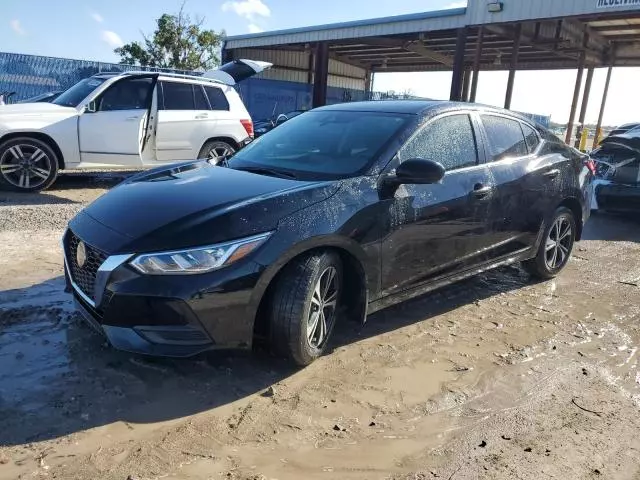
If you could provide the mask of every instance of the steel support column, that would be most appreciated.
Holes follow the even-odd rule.
[[[456,49],[454,59],[452,79],[451,83],[450,100],[455,101],[460,101],[461,99],[464,73],[464,59],[467,31],[466,27],[457,28],[456,45]]]
[[[365,92],[367,95],[367,100],[370,96],[370,95],[372,88],[373,74],[371,70],[367,70],[366,72],[365,79]]]
[[[480,65],[483,44],[484,34],[484,29],[481,25],[478,30],[478,34],[473,64],[473,76],[469,100],[471,102],[475,102],[479,77]]]
[[[468,103],[469,99],[470,90],[471,74],[472,72],[470,68],[466,68],[464,72],[462,92],[461,100]]]
[[[580,110],[578,122],[579,126],[574,145],[578,149],[580,145],[580,138],[584,124],[590,93],[591,86],[594,72],[594,67],[589,67],[587,70],[587,74],[585,84],[582,100],[581,110]]]
[[[571,137],[573,129],[576,110],[580,92],[581,88],[584,66],[585,56],[583,52],[580,56],[579,61],[577,75],[574,90],[567,129],[565,137],[565,143],[570,144]]]
[[[326,102],[328,78],[329,56],[329,45],[325,42],[321,42],[317,44],[315,56],[314,78],[313,89],[313,108],[324,106]]]
[[[600,109],[594,137],[594,144],[599,143],[600,130],[602,125],[603,117],[607,99],[610,82],[612,72],[613,64],[613,60],[608,68]]]
[[[504,108],[506,109],[510,109],[511,105],[516,69],[517,69],[518,59],[522,33],[522,24],[518,23],[515,27],[515,31],[514,44],[510,63],[508,79],[505,97]]]

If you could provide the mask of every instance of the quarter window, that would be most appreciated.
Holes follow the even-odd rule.
[[[195,104],[193,88],[192,84],[176,82],[162,82],[162,84],[164,103],[164,110],[195,110]]]
[[[537,134],[535,130],[526,124],[522,124],[522,128],[525,136],[526,143],[529,149],[529,153],[533,153],[536,149],[540,142]]]
[[[398,154],[400,161],[416,158],[421,158],[440,162],[448,170],[477,165],[477,148],[473,129],[469,115],[465,114],[456,114],[447,116],[436,120],[423,128],[402,147]]]
[[[204,88],[210,103],[212,110],[224,110],[228,111],[230,109],[228,101],[224,93],[220,88],[216,87],[209,86],[205,86]]]
[[[527,155],[527,145],[519,122],[512,119],[490,115],[482,115],[482,120],[488,137],[489,147],[489,161],[497,161],[511,157],[519,157]]]
[[[193,85],[195,100],[195,110],[209,110],[209,103],[207,99],[203,90],[202,86],[198,85]]]

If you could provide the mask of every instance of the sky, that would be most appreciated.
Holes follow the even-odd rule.
[[[141,38],[141,32],[153,33],[156,18],[165,13],[173,13],[179,10],[183,0],[2,0],[2,15],[0,19],[0,51],[69,58],[117,62],[113,48]],[[386,16],[464,6],[465,0],[399,0],[388,2],[365,0],[324,0],[317,2],[306,0],[186,0],[185,11],[193,16],[205,17],[205,27],[232,35]],[[551,116],[553,121],[564,122],[568,119],[576,75],[575,70],[549,72],[517,72],[511,109]],[[613,125],[639,120],[640,101],[635,93],[640,82],[640,68],[617,68],[613,72],[604,123]],[[403,92],[409,90],[416,95],[432,98],[449,98],[451,74],[446,72],[421,73],[376,74],[374,90]],[[492,105],[503,106],[507,72],[480,72],[477,101]],[[603,68],[595,72],[586,121],[596,123],[606,72]]]

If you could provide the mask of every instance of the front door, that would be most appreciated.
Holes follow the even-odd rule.
[[[479,162],[475,127],[468,113],[457,113],[436,118],[421,129],[399,150],[398,157],[399,162],[412,158],[422,158],[439,161],[447,170],[441,184],[425,185],[401,185],[389,201],[388,214],[388,232],[381,245],[382,294],[387,295],[410,289],[432,279],[452,273],[466,266],[481,261],[482,251],[488,244],[488,221],[492,200],[493,183],[487,166]]]
[[[80,156],[83,163],[111,165],[142,166],[142,154],[146,139],[155,84],[155,76],[120,79],[109,87],[91,103],[92,110],[84,112],[78,120]]]

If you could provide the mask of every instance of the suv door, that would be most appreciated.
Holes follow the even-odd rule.
[[[90,103],[91,108],[84,112],[78,119],[78,133],[81,162],[130,166],[138,166],[142,164],[141,156],[144,149],[155,90],[156,75],[126,77],[115,82]]]
[[[383,295],[392,294],[415,287],[427,281],[450,274],[480,261],[480,253],[487,244],[488,230],[487,221],[492,200],[492,182],[487,166],[480,162],[475,121],[468,112],[458,112],[435,118],[413,135],[399,151],[391,165],[413,158],[421,158],[439,161],[445,168],[447,173],[440,184],[424,185],[401,185],[389,202],[388,232],[381,244],[381,286]]]
[[[156,157],[158,161],[179,161],[196,159],[205,141],[215,135],[217,124],[217,117],[211,114],[209,102],[201,85],[178,80],[163,80],[159,81],[160,89],[160,97],[156,135]]]
[[[511,117],[495,114],[480,114],[486,137],[487,149],[487,161],[496,186],[493,214],[490,219],[496,248],[490,252],[491,256],[497,257],[531,247],[535,242],[544,214],[551,199],[555,198],[554,183],[558,178],[559,170],[555,170],[551,158],[537,155],[541,141],[536,131],[531,126]]]

